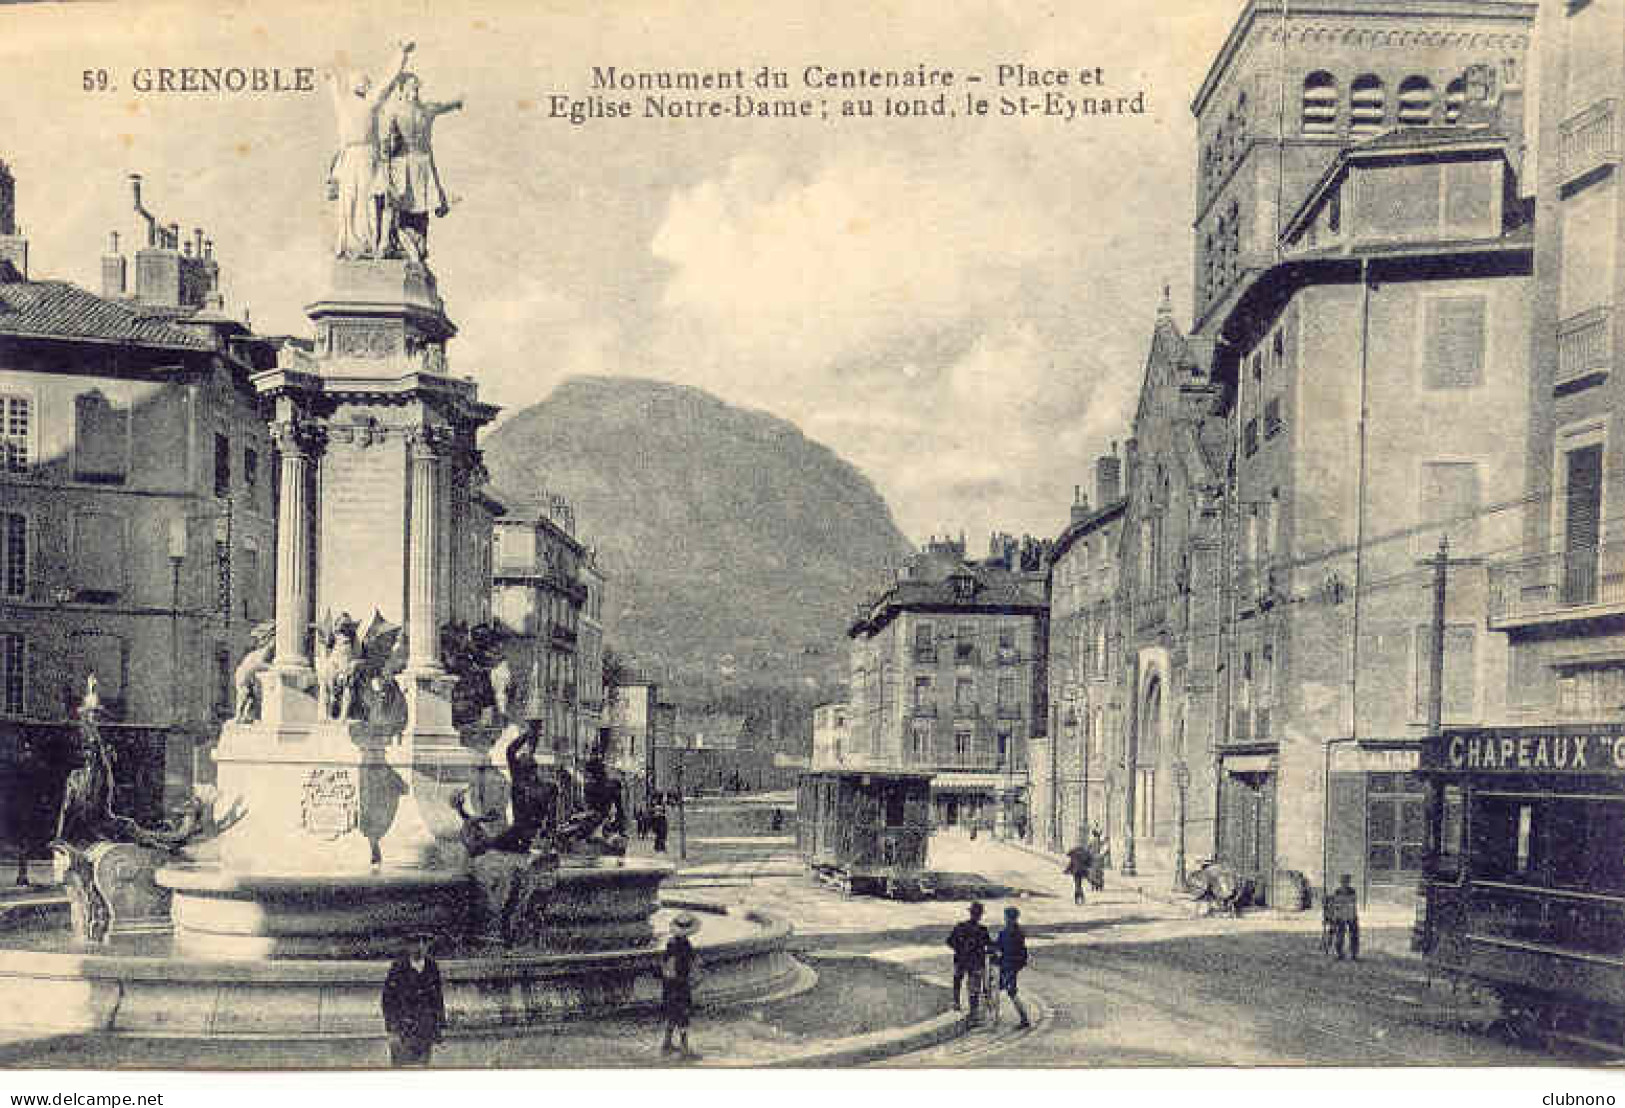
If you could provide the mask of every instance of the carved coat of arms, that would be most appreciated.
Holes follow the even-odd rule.
[[[359,792],[353,772],[347,768],[316,768],[309,771],[304,784],[301,811],[301,824],[313,836],[329,839],[336,839],[355,829],[359,820]]]

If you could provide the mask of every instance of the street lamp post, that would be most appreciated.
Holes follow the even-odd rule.
[[[1173,890],[1183,892],[1185,885],[1187,804],[1190,781],[1190,771],[1188,763],[1182,757],[1173,766],[1176,789],[1176,798],[1178,806],[1176,852],[1173,879]]]

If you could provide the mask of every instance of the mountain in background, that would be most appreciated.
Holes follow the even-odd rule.
[[[583,377],[566,380],[546,399],[511,416],[482,443],[495,490],[531,497],[542,489],[563,494],[573,504],[579,540],[596,548],[608,580],[605,617],[609,644],[640,669],[665,682],[679,702],[697,706],[735,700],[752,687],[796,693],[796,700],[831,694],[847,675],[846,629],[856,608],[885,582],[888,568],[912,550],[880,495],[859,471],[785,421],[762,412],[738,408],[694,388],[634,378]]]

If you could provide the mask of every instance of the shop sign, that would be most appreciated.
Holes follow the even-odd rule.
[[[1625,774],[1625,732],[1618,728],[1565,729],[1561,728],[1510,728],[1448,733],[1425,744],[1424,764],[1429,768],[1468,772]]]

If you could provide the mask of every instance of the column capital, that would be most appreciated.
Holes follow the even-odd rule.
[[[308,457],[320,452],[327,440],[326,429],[319,424],[308,420],[294,418],[274,421],[270,424],[271,436],[277,449],[284,455],[300,455]]]
[[[427,424],[420,424],[405,428],[404,437],[408,449],[413,459],[437,459],[447,456],[454,444],[455,432],[449,428]]]

